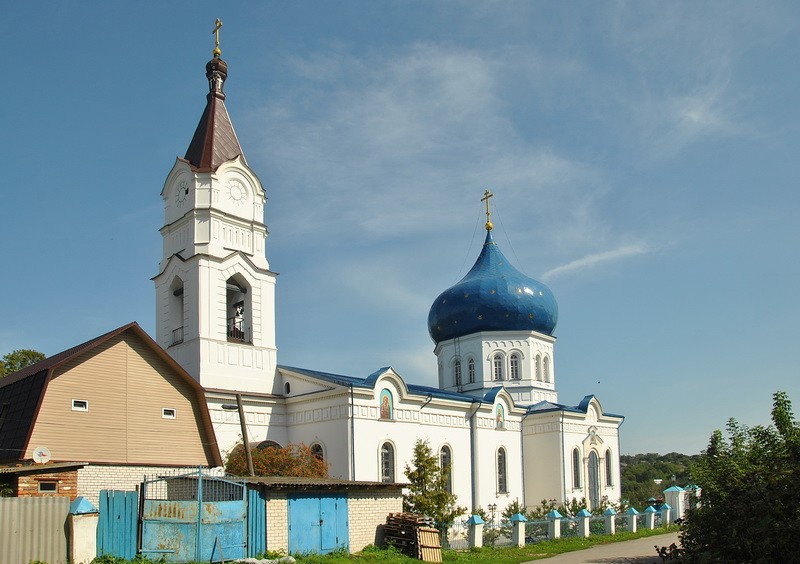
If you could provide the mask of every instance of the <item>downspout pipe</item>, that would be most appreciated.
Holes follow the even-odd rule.
[[[530,415],[530,411],[526,411],[525,415],[522,418],[520,422],[520,447],[522,474],[522,499],[523,505],[526,505],[525,489],[526,479],[526,464],[524,442],[524,422],[529,415]]]
[[[353,384],[350,383],[350,446],[350,479],[355,481],[355,449],[354,430],[355,428],[354,423],[355,417]]]
[[[564,490],[563,491],[563,502],[566,506],[568,496],[567,487],[568,482],[567,477],[565,473],[565,455],[566,457],[565,448],[564,416],[563,410],[560,413],[560,430],[562,446],[561,453],[561,477]]]
[[[432,394],[429,393],[427,396],[426,400],[422,405],[420,408],[420,411],[426,407],[432,400]]]
[[[472,506],[471,510],[473,511],[479,507],[477,484],[478,477],[477,460],[477,441],[475,416],[483,404],[483,400],[477,400],[478,405],[468,419],[470,424],[470,447],[472,464],[471,465],[471,498]]]

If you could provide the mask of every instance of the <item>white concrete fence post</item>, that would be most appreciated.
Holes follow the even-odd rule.
[[[590,522],[591,514],[588,510],[584,508],[577,514],[578,522],[578,530],[579,536],[586,538],[590,536]]]
[[[555,539],[560,538],[561,534],[561,520],[563,517],[557,510],[553,509],[546,516],[549,522],[548,531],[548,539]]]
[[[70,562],[77,564],[89,564],[97,555],[97,528],[99,520],[99,512],[86,498],[79,496],[70,504],[68,521],[69,525],[69,550]]]
[[[470,548],[480,548],[483,544],[483,532],[484,522],[479,515],[473,515],[467,520],[468,530],[468,540]]]
[[[609,507],[603,514],[605,517],[605,530],[606,534],[611,535],[615,535],[615,521],[617,513],[614,509]]]
[[[512,530],[512,543],[519,548],[525,545],[525,524],[528,520],[520,512],[511,516]]]
[[[648,529],[655,529],[655,516],[657,512],[653,506],[649,506],[644,510],[645,518],[645,527]]]
[[[666,526],[670,523],[671,511],[671,507],[668,503],[664,503],[661,508],[660,513],[661,511],[661,522],[662,526]]]
[[[670,505],[672,510],[671,515],[671,522],[684,517],[687,508],[685,490],[681,487],[676,485],[664,490],[665,498],[665,502]]]
[[[638,525],[638,517],[639,513],[634,507],[630,507],[624,512],[627,516],[628,522],[628,530],[634,533],[637,531]]]

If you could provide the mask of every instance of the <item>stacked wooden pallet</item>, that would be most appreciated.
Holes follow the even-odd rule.
[[[384,528],[386,543],[394,546],[408,556],[427,562],[442,562],[441,548],[439,532],[434,526],[433,520],[418,514],[406,513],[390,513]]]

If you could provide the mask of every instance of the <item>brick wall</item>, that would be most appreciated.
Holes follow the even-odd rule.
[[[162,476],[171,476],[195,472],[197,467],[185,468],[146,466],[120,466],[90,465],[78,470],[78,494],[85,497],[97,507],[99,502],[99,491],[104,490],[112,490],[135,491],[146,476],[150,479],[155,479]],[[215,474],[222,475],[222,470],[220,469]]]
[[[288,553],[288,501],[286,492],[276,492],[269,494],[266,506],[267,510],[267,549],[273,551],[282,551]]]
[[[68,497],[73,501],[78,495],[78,469],[49,473],[37,473],[22,475],[18,475],[17,486],[17,497],[35,497],[58,496]],[[43,482],[50,484],[55,484],[55,491],[40,492],[40,484]]]
[[[395,491],[351,491],[348,499],[349,525],[349,540],[351,552],[358,552],[368,545],[372,544],[381,545],[383,541],[383,527],[389,514],[402,512],[402,499],[401,490]]]

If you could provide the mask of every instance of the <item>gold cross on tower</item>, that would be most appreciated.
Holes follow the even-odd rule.
[[[485,190],[484,197],[480,201],[485,202],[486,206],[486,212],[487,219],[485,227],[487,231],[491,231],[493,229],[493,225],[490,220],[490,216],[491,214],[489,206],[489,199],[494,196],[489,190]]]
[[[220,58],[221,54],[219,39],[219,31],[223,24],[221,20],[217,18],[215,23],[215,27],[212,32],[215,36],[215,49],[213,50],[213,54],[215,58]]]

